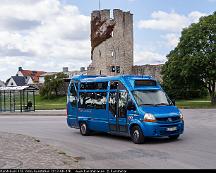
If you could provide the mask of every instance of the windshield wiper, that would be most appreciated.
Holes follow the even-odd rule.
[[[161,105],[169,106],[171,104],[163,103],[158,103],[160,104],[155,104],[156,106]]]
[[[148,105],[153,106],[157,106],[154,104],[141,104],[138,106]]]
[[[147,106],[145,105],[150,106],[158,106],[162,105],[166,106],[170,106],[172,104],[163,103],[153,104],[149,104],[145,103],[147,104],[141,104],[138,106],[145,106],[143,105]]]

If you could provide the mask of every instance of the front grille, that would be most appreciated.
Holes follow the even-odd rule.
[[[175,131],[167,131],[165,128],[160,130],[160,135],[163,136],[167,136],[175,134],[179,134],[180,133],[180,129],[178,129]]]
[[[176,122],[178,123],[173,123],[167,124],[169,123],[164,124],[166,123],[163,124],[161,123],[158,128],[157,130],[157,134],[159,134],[161,136],[167,136],[179,134],[183,133],[184,127],[182,123],[180,123]],[[176,130],[170,131],[169,132],[168,128],[174,128],[172,127],[176,127]]]
[[[156,118],[157,121],[167,123],[171,122],[175,122],[180,121],[180,116],[176,116],[174,117],[159,118]]]

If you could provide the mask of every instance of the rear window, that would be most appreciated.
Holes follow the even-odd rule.
[[[155,80],[135,80],[134,82],[134,86],[137,87],[150,86],[156,86],[157,84]]]
[[[81,83],[80,86],[80,90],[106,90],[108,85],[108,82],[90,82],[88,83]]]

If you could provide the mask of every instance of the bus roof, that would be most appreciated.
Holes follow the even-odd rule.
[[[83,82],[100,82],[114,80],[126,79],[131,80],[129,79],[134,80],[140,80],[138,79],[147,80],[155,80],[150,76],[144,75],[140,76],[134,75],[125,75],[113,76],[109,76],[93,75],[77,75],[70,78],[73,80],[77,80]]]
[[[137,76],[139,75],[127,75],[109,76],[100,76],[94,75],[96,76],[90,75],[80,75],[78,76],[74,76],[70,79],[73,80],[74,80],[82,82],[102,82],[115,81],[119,81],[123,82],[124,86],[125,84],[129,90],[137,90],[150,89],[154,90],[155,89],[157,90],[161,88],[159,84],[155,79],[150,76],[143,75]],[[149,81],[155,81],[156,83],[152,85],[150,84],[149,86],[146,82],[146,84],[141,84],[136,85],[135,82],[135,81],[140,82],[144,80]]]

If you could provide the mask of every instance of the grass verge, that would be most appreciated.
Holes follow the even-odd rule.
[[[57,109],[55,110],[62,109],[66,109],[66,96],[53,98],[51,99],[45,99],[40,96],[41,95],[36,95],[36,110],[52,110]]]
[[[197,109],[201,108],[210,109],[215,109],[216,107],[216,105],[213,106],[210,101],[210,98],[205,98],[203,99],[184,100],[177,100],[176,102],[176,106],[178,106],[180,108],[184,108]]]
[[[66,109],[66,96],[53,98],[54,99],[44,99],[38,95],[36,97],[36,109],[39,110],[52,110],[57,109],[55,110],[62,109]],[[177,100],[176,102],[176,106],[180,107],[178,108],[194,109],[203,108],[216,109],[216,104],[215,106],[211,105],[210,99],[208,98],[203,98],[203,99],[185,100]]]

